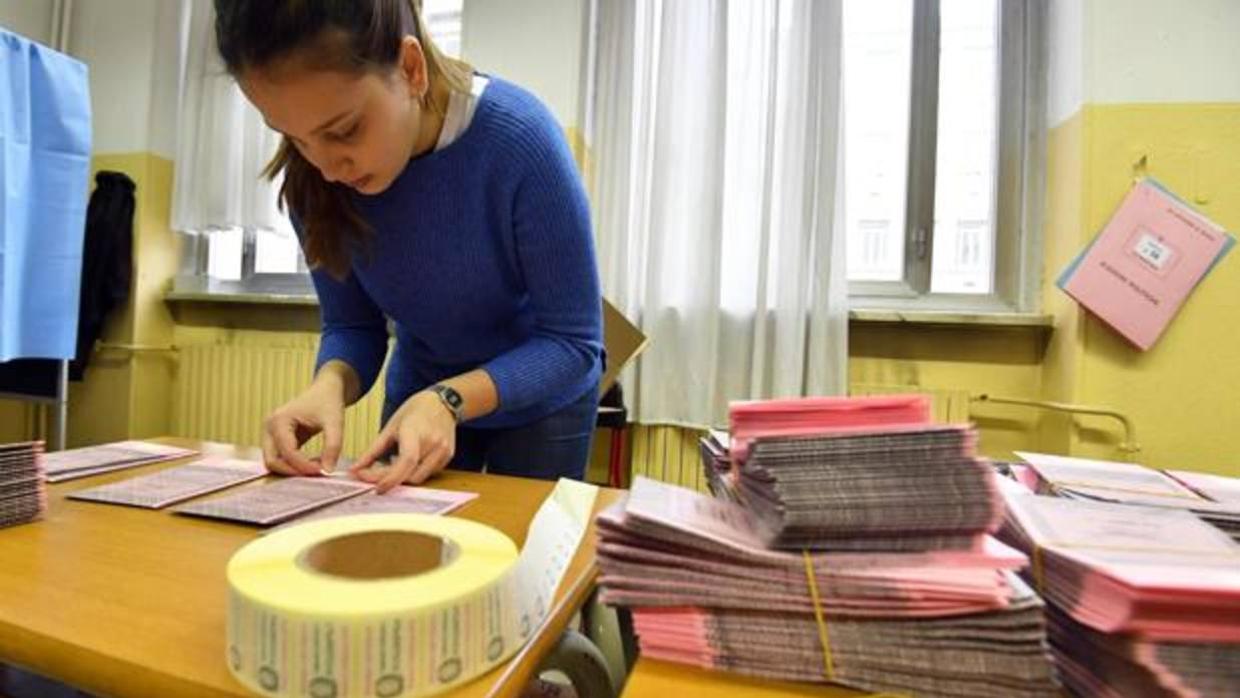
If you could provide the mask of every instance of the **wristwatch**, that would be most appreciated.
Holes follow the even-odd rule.
[[[464,402],[463,398],[458,391],[448,385],[440,384],[431,385],[429,389],[435,393],[443,404],[452,414],[456,422],[459,423],[463,420],[464,414]]]

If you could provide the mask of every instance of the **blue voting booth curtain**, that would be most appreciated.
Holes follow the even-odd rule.
[[[18,358],[70,359],[75,355],[85,216],[90,167],[91,117],[86,66],[79,61],[0,28],[0,191],[4,192],[0,200],[0,362]]]

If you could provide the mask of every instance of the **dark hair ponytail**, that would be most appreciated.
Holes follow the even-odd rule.
[[[215,0],[217,48],[230,74],[237,76],[248,68],[261,67],[296,53],[312,67],[357,73],[388,69],[398,60],[402,37],[412,34],[423,47],[430,85],[442,79],[452,91],[468,91],[472,69],[465,63],[441,53],[428,34],[420,13],[421,0]],[[354,208],[346,186],[326,181],[316,167],[305,159],[287,137],[263,172],[270,180],[284,173],[280,195],[283,205],[300,219],[305,254],[308,265],[325,269],[337,279],[347,276],[354,250],[359,249],[371,231]]]

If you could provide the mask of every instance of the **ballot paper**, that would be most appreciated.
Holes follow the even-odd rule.
[[[56,452],[44,455],[44,466],[49,482],[57,482],[197,455],[195,450],[144,441],[132,440]]]
[[[297,516],[371,491],[375,485],[343,478],[317,477],[288,477],[274,482],[241,489],[234,493],[196,501],[174,507],[172,511],[181,514],[229,520],[265,526],[281,523]]]
[[[1202,496],[1218,503],[1240,505],[1240,478],[1180,470],[1164,470],[1163,472]]]
[[[70,493],[68,497],[72,499],[118,504],[157,509],[264,477],[268,472],[262,463],[216,456],[210,456],[189,464],[169,468],[156,472]]]
[[[478,497],[476,493],[400,485],[383,494],[372,491],[314,511],[291,520],[272,530],[313,520],[360,514],[385,513],[411,513],[433,515],[445,515],[458,509]]]

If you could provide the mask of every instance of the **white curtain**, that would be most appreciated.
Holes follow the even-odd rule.
[[[598,0],[594,15],[586,130],[591,159],[588,169],[604,294],[652,339],[647,351],[623,377],[627,401],[638,422],[695,425],[726,425],[727,403],[735,399],[842,394],[847,386],[847,293],[843,227],[837,214],[837,174],[840,157],[841,3],[810,0]]]
[[[270,183],[259,174],[279,146],[279,136],[265,125],[260,113],[248,102],[218,56],[214,39],[214,13],[212,0],[181,0],[180,64],[176,158],[172,218],[172,229],[189,233],[242,228],[290,232],[289,225],[276,206],[279,181]]]

